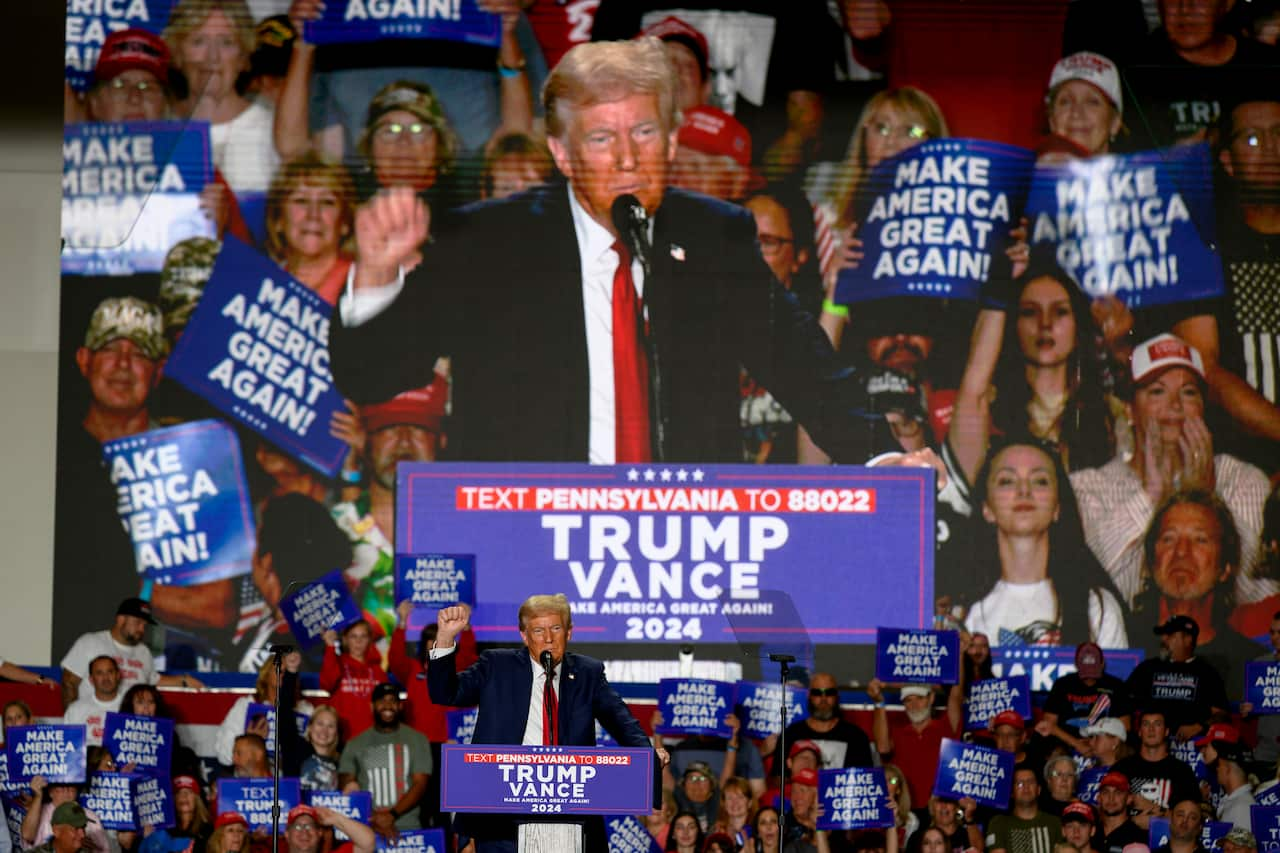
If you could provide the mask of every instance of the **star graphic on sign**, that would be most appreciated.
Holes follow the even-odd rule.
[[[695,469],[692,473],[693,478],[695,482],[702,482],[704,478],[704,472],[700,469]]]
[[[644,478],[646,482],[650,482],[654,481],[655,477],[655,472],[651,469],[646,469],[644,472]]]
[[[670,482],[672,476],[672,472],[668,469],[664,469],[660,473],[660,477],[663,482]]]
[[[639,476],[639,472],[634,468],[630,468],[627,473],[627,477],[628,481],[634,482],[638,480]]]
[[[688,473],[685,469],[681,468],[676,473],[676,477],[679,482],[686,482],[688,478]]]

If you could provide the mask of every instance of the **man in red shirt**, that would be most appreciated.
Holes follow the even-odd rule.
[[[873,722],[873,735],[877,749],[885,763],[890,761],[901,769],[906,778],[913,803],[927,803],[935,778],[941,743],[944,738],[958,738],[962,730],[963,689],[960,684],[953,685],[949,691],[945,714],[935,716],[932,707],[935,687],[926,685],[906,685],[901,688],[900,696],[908,722],[890,729],[884,698],[884,683],[873,678],[867,687],[867,693],[874,703]]]

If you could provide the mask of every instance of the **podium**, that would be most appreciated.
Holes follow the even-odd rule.
[[[656,784],[656,753],[648,748],[444,744],[441,751],[441,811],[501,815],[517,823],[517,849],[524,853],[580,853],[584,848],[584,820],[603,815],[648,815],[653,807]]]

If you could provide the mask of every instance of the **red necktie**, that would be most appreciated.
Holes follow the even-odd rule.
[[[552,677],[544,674],[543,719],[544,745],[558,745],[558,702]]]
[[[615,447],[616,463],[648,462],[652,458],[649,416],[649,389],[647,357],[642,338],[643,309],[632,279],[630,255],[622,241],[617,241],[612,248],[620,257],[612,287],[612,313],[616,442]]]

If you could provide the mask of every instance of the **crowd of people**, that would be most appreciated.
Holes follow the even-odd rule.
[[[1149,659],[1122,685],[1087,663],[1033,720],[993,720],[991,739],[1019,759],[1009,815],[930,797],[938,741],[960,733],[963,683],[936,716],[927,687],[901,690],[908,723],[890,728],[877,682],[871,738],[839,714],[838,683],[856,673],[813,675],[809,715],[784,758],[745,738],[673,745],[666,804],[649,823],[669,850],[950,849],[1122,851],[1154,815],[1170,818],[1170,850],[1191,853],[1210,796],[1171,759],[1168,744],[1203,743],[1213,795],[1237,810],[1252,777],[1271,780],[1279,750],[1270,720],[1241,705],[1244,663],[1266,655],[1280,609],[1280,390],[1280,243],[1280,7],[1223,0],[1011,3],[952,13],[927,0],[805,2],[478,0],[497,22],[494,44],[393,38],[345,44],[308,40],[326,5],[315,0],[177,0],[160,31],[128,27],[105,37],[86,92],[65,88],[67,125],[207,121],[214,178],[199,199],[215,233],[173,245],[159,274],[64,276],[64,349],[58,438],[54,635],[67,718],[100,730],[104,710],[162,713],[159,686],[201,687],[194,675],[158,675],[144,639],[148,622],[167,671],[222,670],[259,674],[253,702],[283,698],[311,716],[306,732],[286,739],[295,775],[331,790],[359,782],[364,753],[394,742],[415,768],[376,792],[375,831],[431,820],[432,754],[447,735],[424,684],[432,633],[411,653],[394,590],[396,465],[440,459],[595,462],[680,461],[930,466],[937,472],[936,625],[964,632],[977,681],[989,647],[1033,645],[1144,649]],[[971,303],[928,295],[842,303],[838,283],[867,258],[858,218],[875,169],[921,144],[954,136],[1021,144],[1047,165],[1202,144],[1211,158],[1215,222],[1201,223],[1226,285],[1220,297],[1155,306],[1089,293],[1015,213],[1010,245]],[[256,525],[251,572],[187,587],[140,579],[101,452],[103,442],[220,414],[163,372],[228,239],[250,244],[332,307],[332,373],[348,402],[328,426],[349,452],[333,480],[250,429],[238,429]],[[289,637],[279,606],[288,581],[313,578],[340,566],[364,618],[325,639],[323,660],[297,661],[277,685],[269,649]],[[884,763],[900,831],[847,838],[814,830],[816,769]],[[245,720],[246,698],[219,731],[216,760],[229,773],[257,776],[265,766],[264,721]],[[228,852],[254,842],[202,803],[207,781],[189,755],[178,838],[213,835]],[[623,238],[611,208],[629,193],[649,219],[654,258]],[[36,844],[84,821],[51,785]],[[348,829],[324,810],[288,816],[305,850],[321,826]],[[316,668],[329,701],[307,708],[292,676],[302,665]],[[1082,768],[1112,766],[1094,804],[1073,801]],[[123,601],[110,629],[85,636],[104,600]],[[966,38],[967,74],[957,74],[952,38]],[[1191,687],[1186,704],[1166,703],[1171,683]],[[1224,846],[1241,853],[1256,841],[1233,831]],[[1089,713],[1102,694],[1111,712]]]

